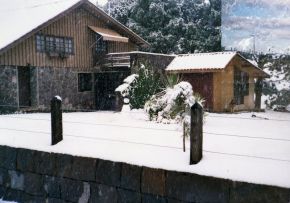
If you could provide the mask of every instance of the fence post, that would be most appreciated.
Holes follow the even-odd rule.
[[[196,164],[201,160],[202,156],[202,152],[203,132],[203,110],[202,106],[198,103],[195,103],[191,108],[191,114],[190,133],[190,165],[195,164]]]
[[[62,117],[62,101],[60,97],[58,96],[56,96],[52,98],[51,103],[51,131],[52,145],[54,145],[58,143],[63,140],[63,136]]]
[[[115,92],[116,96],[115,107],[115,111],[120,112],[121,112],[124,102],[123,101],[124,99],[122,95],[121,96],[121,92],[117,91]]]

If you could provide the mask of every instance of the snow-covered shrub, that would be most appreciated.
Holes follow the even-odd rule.
[[[140,76],[136,74],[133,74],[124,79],[124,83],[119,86],[115,89],[115,92],[120,92],[121,95],[125,98],[125,97],[129,97],[129,92],[132,87],[132,85],[133,87],[135,82],[136,84],[137,78]]]
[[[149,101],[145,105],[145,111],[148,113],[151,120],[155,119],[159,122],[166,122],[171,120],[175,120],[179,121],[183,119],[191,106],[196,102],[195,97],[194,99],[192,87],[189,82],[180,82],[172,88],[169,87],[157,94],[153,95]]]
[[[148,101],[152,95],[153,95],[161,89],[161,84],[158,73],[154,73],[153,69],[150,65],[146,64],[146,65],[142,64],[138,67],[137,72],[137,74],[133,74],[129,76],[125,79],[123,84],[116,88],[115,92],[120,92],[121,95],[125,98],[129,98],[129,101],[131,109],[136,109],[143,108],[146,101]]]
[[[148,63],[146,64],[141,64],[137,71],[138,77],[129,90],[129,94],[130,104],[131,108],[134,109],[144,108],[144,106],[145,102],[149,100],[151,96],[155,94],[161,90],[161,82],[159,74],[158,74],[153,71],[153,67],[151,67]]]

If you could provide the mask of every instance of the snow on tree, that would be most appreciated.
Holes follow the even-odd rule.
[[[115,92],[116,91],[120,92],[123,97],[125,97],[129,98],[130,106],[132,109],[136,109],[143,108],[146,101],[148,101],[152,95],[153,95],[157,92],[160,91],[161,85],[160,75],[154,72],[152,67],[148,64],[140,64],[139,68],[138,66],[137,74],[133,74],[129,76],[125,79],[123,84],[116,88]]]
[[[221,22],[221,0],[169,0],[165,1],[161,0],[109,0],[110,6],[110,11],[111,15],[137,33],[150,43],[151,47],[149,51],[161,53],[189,53],[200,52],[221,51],[221,36],[220,32]],[[105,8],[108,13],[108,3]]]

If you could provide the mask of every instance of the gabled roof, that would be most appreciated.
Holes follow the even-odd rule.
[[[170,63],[166,69],[169,72],[181,73],[208,72],[214,72],[219,71],[226,68],[233,58],[237,56],[241,57],[243,61],[245,61],[248,65],[252,67],[258,71],[261,76],[267,77],[267,74],[261,69],[254,64],[252,63],[237,52],[213,52],[211,53],[207,53],[187,54],[179,55]]]
[[[41,29],[56,21],[71,11],[80,6],[84,6],[94,14],[104,19],[109,25],[117,27],[119,31],[123,32],[133,41],[139,45],[144,46],[149,46],[149,43],[147,42],[138,35],[128,28],[107,14],[101,9],[96,6],[87,0],[67,0],[63,1],[52,1],[45,4],[40,3],[36,5],[25,8],[18,8],[5,10],[0,13],[0,26],[1,30],[0,35],[0,54],[12,47],[23,40],[28,38],[34,34]],[[11,1],[15,1],[15,5],[18,0],[8,0]]]

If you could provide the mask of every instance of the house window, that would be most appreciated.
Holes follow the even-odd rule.
[[[92,91],[92,87],[93,83],[92,78],[92,74],[90,73],[79,73],[78,76],[78,88],[79,92],[90,91]]]
[[[36,35],[36,48],[38,52],[44,52],[45,50],[45,39],[44,35]]]
[[[43,52],[60,54],[71,55],[73,54],[73,39],[68,37],[60,37],[48,35],[37,34],[36,37],[36,50],[39,52]]]
[[[96,53],[107,53],[108,51],[108,45],[107,41],[104,41],[102,37],[103,36],[101,36],[97,34],[96,35],[96,41],[97,39],[96,44]]]
[[[250,95],[249,94],[249,77],[248,73],[244,72],[241,71],[236,69],[234,73],[234,92],[235,104],[240,105],[240,104],[244,104],[244,96]]]

